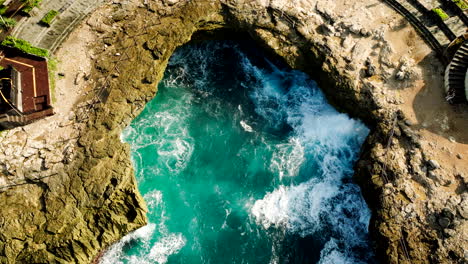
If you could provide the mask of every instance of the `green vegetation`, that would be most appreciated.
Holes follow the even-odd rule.
[[[452,2],[454,2],[458,7],[459,5],[460,9],[464,10],[468,9],[468,3],[464,0],[452,0]]]
[[[46,58],[49,57],[49,53],[47,50],[35,47],[31,45],[28,41],[20,39],[15,38],[11,36],[7,36],[5,40],[1,43],[1,46],[11,47],[21,51],[25,53],[35,55]]]
[[[5,68],[6,67],[0,66],[0,71],[4,70]]]
[[[42,1],[43,0],[20,0],[25,3],[25,6],[23,7],[21,11],[24,13],[29,14],[33,8],[39,5]]]
[[[449,19],[449,17],[445,11],[444,11],[440,8],[434,8],[433,7],[432,12],[442,19],[442,21],[444,21],[448,19]]]
[[[6,6],[0,5],[0,15],[2,15],[7,11],[8,7]]]
[[[56,77],[55,73],[57,70],[57,65],[59,61],[55,58],[50,58],[48,61],[48,66],[49,84],[50,90],[51,102],[53,105],[56,101],[56,97],[55,93],[56,87]]]
[[[59,12],[55,10],[51,10],[44,15],[44,16],[40,21],[41,23],[45,25],[50,26],[51,23],[54,19],[59,13]]]
[[[3,29],[7,30],[13,28],[16,24],[17,23],[15,19],[4,17],[0,16],[0,27]]]

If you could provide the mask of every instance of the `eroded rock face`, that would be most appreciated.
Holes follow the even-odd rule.
[[[355,176],[373,213],[371,230],[376,243],[377,253],[385,263],[423,263],[460,261],[465,258],[463,246],[466,242],[467,216],[466,175],[451,176],[440,163],[432,159],[420,141],[420,136],[398,107],[403,99],[392,87],[399,86],[399,82],[419,80],[421,73],[412,58],[403,58],[400,49],[387,37],[392,28],[399,26],[395,17],[384,19],[385,15],[395,13],[378,1],[349,4],[322,0],[193,1],[179,0],[143,1],[134,0],[111,4],[92,16],[87,22],[97,33],[102,43],[97,43],[94,68],[91,77],[94,88],[75,109],[76,115],[72,116],[74,140],[50,146],[47,139],[30,138],[26,135],[9,133],[1,146],[0,157],[0,182],[19,183],[18,178],[24,179],[19,186],[0,189],[0,263],[74,262],[87,264],[103,249],[127,233],[145,224],[145,204],[137,190],[129,157],[129,147],[120,141],[119,134],[154,96],[168,60],[176,47],[188,42],[197,30],[216,32],[223,27],[246,32],[273,55],[282,57],[291,66],[305,71],[317,80],[329,99],[337,108],[365,121],[373,129],[364,146],[362,156],[356,167]],[[98,96],[106,100],[105,104],[91,104]],[[409,45],[422,45],[420,41]]]

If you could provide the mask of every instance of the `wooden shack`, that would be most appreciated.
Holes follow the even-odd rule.
[[[51,99],[48,75],[47,60],[41,57],[23,53],[17,50],[6,48],[0,55],[0,126],[4,128],[9,128],[30,123],[36,120],[53,114],[53,109],[51,105]]]

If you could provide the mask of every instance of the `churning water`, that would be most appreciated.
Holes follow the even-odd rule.
[[[336,111],[327,102],[319,88],[306,74],[273,64],[256,50],[248,47],[250,43],[219,41],[212,41],[207,43],[187,45],[177,50],[171,59],[157,95],[122,134],[122,139],[132,146],[132,157],[140,190],[149,207],[149,224],[125,237],[107,251],[100,263],[220,263],[369,263],[374,261],[368,238],[368,227],[370,212],[361,196],[359,188],[351,180],[353,164],[368,130],[362,123]]]

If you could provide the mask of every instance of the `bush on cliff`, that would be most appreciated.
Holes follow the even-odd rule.
[[[7,30],[13,28],[16,24],[16,20],[11,18],[4,17],[0,17],[0,27],[3,29]]]
[[[54,19],[59,13],[58,11],[54,10],[50,10],[50,11],[46,13],[46,15],[40,20],[40,24],[41,23],[47,26],[50,26],[51,23]]]
[[[452,2],[454,2],[459,8],[460,6],[460,9],[464,10],[468,9],[468,3],[464,0],[452,0]]]
[[[23,13],[28,14],[30,13],[33,8],[39,5],[42,1],[43,0],[21,0],[25,5],[21,10]]]
[[[9,47],[14,48],[25,53],[34,55],[42,57],[49,57],[49,53],[47,50],[32,46],[28,41],[20,39],[15,38],[11,36],[8,36],[1,44],[1,46]]]
[[[448,19],[449,19],[449,17],[445,11],[444,11],[440,8],[433,8],[432,11],[435,15],[439,17],[442,21],[444,21]]]

